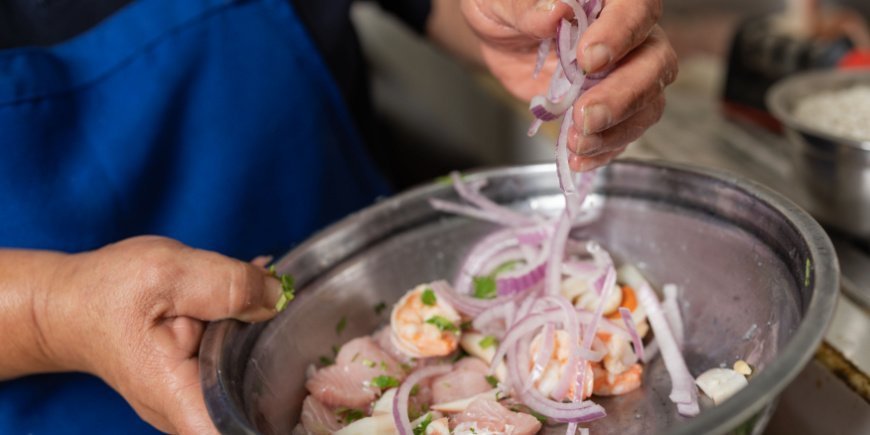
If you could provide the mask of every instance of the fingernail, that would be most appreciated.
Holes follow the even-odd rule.
[[[588,72],[594,72],[610,63],[612,57],[609,48],[602,44],[595,44],[585,48],[583,53],[582,66],[583,69]]]
[[[582,108],[583,120],[583,134],[587,136],[601,131],[609,127],[611,120],[610,110],[602,104],[595,104],[591,106],[585,106]]]
[[[282,285],[279,279],[272,276],[265,276],[265,290],[266,292],[264,304],[269,308],[275,308],[277,304],[283,293]]]
[[[535,6],[536,9],[544,11],[550,11],[554,9],[555,5],[558,1],[559,0],[538,0]]]
[[[597,134],[593,134],[589,135],[578,135],[576,142],[575,141],[573,152],[580,157],[590,157],[599,154],[603,145],[603,138]]]

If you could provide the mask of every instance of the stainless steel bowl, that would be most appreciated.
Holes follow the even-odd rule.
[[[802,98],[821,91],[843,89],[859,84],[870,85],[870,70],[848,71],[831,70],[794,75],[773,86],[767,96],[767,104],[772,114],[782,122],[786,134],[792,144],[791,155],[798,177],[808,193],[806,204],[802,204],[807,210],[821,221],[849,234],[870,241],[870,140],[862,141],[839,137],[807,125],[794,117],[793,112],[796,105]]]
[[[700,415],[689,420],[678,416],[668,398],[670,383],[661,359],[654,360],[645,371],[643,388],[628,395],[600,400],[610,415],[590,426],[594,433],[759,433],[765,424],[778,394],[798,373],[815,351],[832,316],[838,288],[838,264],[829,239],[816,222],[786,199],[758,185],[723,174],[676,165],[620,160],[598,174],[593,206],[602,213],[597,221],[576,233],[601,241],[619,260],[636,263],[656,286],[672,281],[682,287],[682,307],[687,329],[686,360],[693,374],[743,358],[757,368],[748,387],[717,408],[707,405]],[[456,199],[451,186],[433,183],[381,202],[326,229],[279,260],[278,270],[294,274],[302,291],[288,309],[270,322],[254,325],[226,321],[210,324],[200,350],[202,384],[207,406],[216,426],[226,434],[287,434],[296,423],[305,393],[305,369],[322,355],[332,355],[331,347],[372,331],[386,320],[386,314],[376,315],[373,308],[378,302],[392,303],[416,283],[453,277],[467,250],[494,226],[437,212],[428,207],[428,197]],[[535,165],[487,171],[468,175],[471,179],[487,178],[486,195],[519,209],[555,212],[563,206],[553,165]],[[335,325],[344,317],[347,328],[339,335]]]

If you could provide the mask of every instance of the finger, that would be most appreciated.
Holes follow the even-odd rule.
[[[178,380],[176,385],[170,386],[169,398],[164,402],[166,406],[166,414],[170,423],[174,427],[174,432],[182,435],[193,434],[217,434],[218,432],[208,414],[199,380],[199,367],[198,359],[194,357],[185,360],[170,374],[173,378]]]
[[[627,119],[662,95],[664,87],[673,82],[677,74],[678,68],[677,58],[662,30],[657,27],[647,40],[639,47],[625,58],[606,78],[583,94],[575,104],[574,119],[575,125],[582,126],[583,133],[588,135],[602,131]]]
[[[475,0],[463,0],[461,6],[464,17],[473,31],[495,47],[511,51],[524,50],[532,51],[543,39],[551,38],[555,35],[557,23],[563,18],[571,15],[571,8],[557,0],[529,0],[507,1]]]
[[[622,153],[628,147],[622,147],[622,148],[594,156],[590,157],[585,157],[574,155],[569,155],[569,166],[573,171],[580,172],[584,172],[592,170],[605,165]]]
[[[195,250],[188,256],[181,272],[181,279],[176,281],[171,299],[173,309],[164,317],[186,316],[208,321],[232,318],[250,322],[267,320],[275,315],[275,306],[282,292],[280,281],[268,274],[260,267],[207,251]]]
[[[577,55],[581,66],[588,73],[599,71],[615,63],[646,39],[655,24],[661,16],[662,8],[661,0],[604,0],[604,6],[598,18],[582,36],[579,42]]]
[[[582,157],[591,157],[621,149],[641,137],[646,130],[660,119],[664,110],[665,100],[664,95],[660,94],[655,100],[630,118],[600,133],[585,135],[575,132],[569,136],[568,145],[573,154]]]
[[[251,264],[252,264],[259,267],[264,268],[273,260],[273,256],[269,255],[263,255],[255,257],[252,261],[251,259]]]

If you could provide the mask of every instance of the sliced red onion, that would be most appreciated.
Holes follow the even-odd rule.
[[[537,78],[539,75],[546,61],[548,55],[550,51],[550,47],[552,39],[545,39],[539,44],[537,55],[535,67],[533,74],[533,78]]]
[[[490,222],[501,225],[503,222],[498,216],[480,209],[435,198],[430,198],[429,202],[433,209],[477,219]]]
[[[627,330],[631,336],[631,338],[635,353],[640,360],[645,360],[644,350],[642,342],[636,328],[634,321],[633,322],[631,311],[625,307],[619,307],[619,312],[625,325]]]
[[[563,273],[570,276],[580,276],[585,277],[596,273],[600,274],[600,270],[593,261],[584,261],[577,260],[573,261],[565,261],[562,266]]]
[[[548,121],[556,119],[566,112],[578,98],[582,90],[583,82],[581,75],[571,85],[571,86],[565,94],[559,101],[555,102],[549,100],[545,97],[540,95],[533,97],[530,103],[530,110],[535,117],[544,121]]]
[[[678,289],[676,285],[672,284],[665,284],[662,289],[664,294],[664,299],[662,303],[663,312],[672,332],[678,346],[682,351],[684,343],[684,327],[678,303]]]
[[[536,135],[540,128],[543,124],[544,121],[538,118],[534,119],[527,132],[527,136],[532,137]]]
[[[644,355],[646,357],[640,360],[645,364],[649,363],[654,357],[658,355],[659,350],[658,347],[658,343],[653,338],[644,348]]]
[[[556,224],[557,225],[552,238],[551,250],[549,254],[549,258],[546,265],[546,293],[549,295],[559,295],[562,281],[562,273],[561,268],[564,258],[565,246],[570,228],[570,218],[567,212],[563,212]]]
[[[504,335],[505,331],[512,323],[516,305],[512,300],[490,308],[484,311],[473,319],[472,326],[475,330],[485,333],[491,333],[501,340]],[[505,328],[500,331],[489,326],[499,320],[503,321]]]
[[[689,372],[678,346],[663,313],[657,297],[648,284],[644,282],[637,290],[638,302],[644,309],[657,341],[667,370],[670,375],[672,384],[672,390],[670,397],[673,402],[678,404],[678,410],[681,414],[691,416],[698,413],[697,393],[694,383],[694,379]]]
[[[535,358],[530,381],[533,382],[542,375],[551,359],[555,340],[555,328],[553,323],[547,323],[542,332],[542,344]]]
[[[575,42],[572,39],[573,27],[571,23],[563,18],[560,22],[557,28],[556,39],[556,53],[566,77],[568,81],[573,83],[577,78],[579,74],[576,57],[576,50],[572,50]]]
[[[502,225],[531,225],[536,223],[536,220],[528,216],[497,204],[480,193],[480,189],[486,184],[486,180],[479,180],[479,182],[474,184],[467,184],[462,178],[458,172],[455,171],[450,174],[456,191],[463,199],[485,211],[499,217],[502,221]]]
[[[400,435],[413,435],[413,431],[408,414],[408,404],[410,392],[416,384],[425,379],[431,377],[443,375],[450,372],[453,368],[449,365],[438,365],[434,366],[430,366],[419,369],[409,375],[397,389],[393,402],[392,409],[393,419],[396,427]]]

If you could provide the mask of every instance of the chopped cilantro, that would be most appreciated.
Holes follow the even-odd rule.
[[[425,323],[434,325],[441,331],[448,331],[455,332],[459,331],[459,328],[449,320],[442,316],[436,315],[426,320]]]
[[[804,283],[805,287],[809,287],[810,283],[811,262],[809,258],[807,258],[805,264],[805,276]]]
[[[472,434],[477,434],[477,433],[474,427],[470,427],[469,429]]]
[[[374,310],[376,315],[380,315],[384,310],[387,306],[385,302],[384,303],[383,301],[378,303],[378,304],[374,306]]]
[[[496,277],[501,274],[512,270],[516,267],[520,260],[509,260],[496,267],[490,274],[491,277]]]
[[[547,417],[533,410],[529,409],[528,412],[530,414],[538,420],[543,424],[547,424]]]
[[[381,370],[385,371],[389,370],[389,368],[387,364],[383,361],[382,362],[381,360],[380,365]]]
[[[403,371],[408,372],[408,373],[412,371],[414,367],[412,365],[404,363],[400,363],[400,367],[401,367]]]
[[[274,277],[277,277],[277,271],[274,263],[267,268],[269,274]]]
[[[420,389],[419,384],[415,384],[412,388],[409,393],[410,396],[415,396],[419,393]]]
[[[425,435],[427,427],[431,424],[432,420],[432,414],[428,413],[424,419],[416,426],[418,427],[413,428],[413,435]]]
[[[353,422],[361,419],[365,417],[365,413],[361,410],[352,408],[346,408],[343,407],[336,409],[335,413],[345,424],[349,424]]]
[[[319,361],[322,366],[328,366],[334,364],[334,359],[327,356],[319,356]]]
[[[381,375],[376,377],[371,380],[371,385],[380,388],[390,388],[399,386],[399,382],[396,378],[389,376],[385,375]]]
[[[499,381],[498,380],[495,376],[491,375],[486,375],[488,376],[485,376],[486,381],[494,388],[496,388],[498,384]]]
[[[335,329],[338,336],[339,335],[340,335],[346,327],[347,325],[347,321],[346,317],[342,317],[337,324]]]
[[[460,329],[463,331],[468,331],[472,329],[472,321],[468,320],[467,321],[463,321],[460,325]]]
[[[279,280],[280,278],[282,289],[282,293],[275,307],[278,312],[282,312],[295,297],[295,287],[293,275],[286,274],[284,275],[280,275]],[[275,270],[273,268],[269,270]]]
[[[338,345],[333,345],[332,348],[333,355],[336,356],[339,352],[341,347]]]
[[[493,346],[498,344],[498,340],[493,336],[492,335],[488,335],[483,338],[478,343],[481,348],[486,349]]]
[[[429,306],[433,306],[437,303],[437,299],[434,292],[431,288],[427,288],[423,291],[421,299],[423,304]]]
[[[362,362],[362,364],[368,366],[366,367],[374,368],[376,364],[376,363],[372,361],[367,359],[363,359]]]
[[[474,288],[473,297],[480,299],[494,299],[497,295],[497,287],[495,278],[491,276],[477,276],[473,278],[473,284]]]

